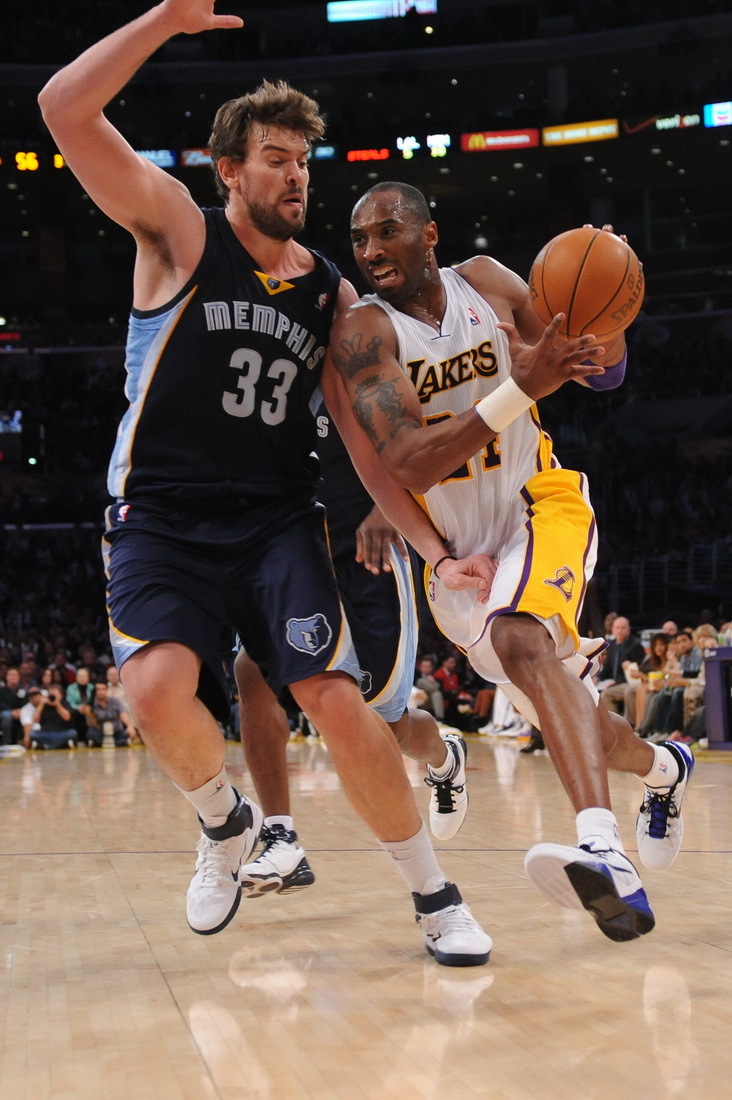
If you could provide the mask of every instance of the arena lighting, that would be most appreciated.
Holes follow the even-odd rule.
[[[137,154],[162,168],[169,168],[174,167],[177,163],[177,154],[175,150],[171,149],[150,149],[146,150],[136,150]]]
[[[722,102],[711,104],[705,104],[703,109],[704,113],[704,123],[705,127],[714,127],[728,125],[732,125],[732,102]]]
[[[210,166],[212,163],[212,158],[210,152],[207,148],[192,148],[181,150],[180,157],[180,164],[184,167],[195,167]]]
[[[349,150],[346,155],[347,162],[356,162],[389,159],[390,153],[388,148],[383,148],[379,149],[374,148],[370,149]]]
[[[332,159],[336,159],[336,146],[325,144],[321,145],[315,146],[312,152],[313,159],[317,160]]]
[[[416,9],[417,14],[437,14],[437,0],[336,0],[326,4],[326,14],[328,23],[335,23],[373,20],[405,16],[409,8]]]

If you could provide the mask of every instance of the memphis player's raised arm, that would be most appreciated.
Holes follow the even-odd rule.
[[[402,535],[428,564],[434,567],[436,563],[449,559],[440,569],[440,577],[448,587],[454,590],[475,588],[480,602],[487,600],[495,570],[494,562],[482,553],[462,559],[453,559],[449,548],[425,512],[410,493],[395,482],[377,456],[371,443],[356,420],[346,391],[330,356],[326,355],[322,379],[322,390],[325,403],[362,483],[385,517]]]
[[[238,16],[213,14],[213,0],[166,0],[141,16],[98,42],[51,78],[39,94],[39,103],[45,122],[74,175],[101,210],[134,235],[138,249],[134,280],[135,306],[148,310],[167,303],[189,279],[202,253],[205,237],[204,217],[183,184],[138,154],[104,115],[104,108],[128,83],[143,63],[165,42],[178,33],[192,34],[211,29],[233,29],[244,25]]]

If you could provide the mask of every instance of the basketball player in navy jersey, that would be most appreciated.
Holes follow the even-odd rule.
[[[359,661],[363,696],[391,727],[404,754],[428,765],[426,783],[430,786],[429,821],[433,835],[442,840],[454,837],[464,821],[468,804],[465,764],[468,746],[456,731],[441,735],[434,717],[423,710],[409,709],[417,653],[418,627],[412,565],[400,535],[374,504],[360,480],[324,405],[316,416],[322,483],[318,498],[325,507],[330,549],[340,592]],[[291,814],[286,752],[291,733],[287,717],[255,664],[242,649],[237,656],[234,667],[240,703],[242,746],[259,802],[264,812],[263,851],[241,870],[243,896],[257,897],[269,892],[286,893],[313,884],[314,876],[296,832]]]
[[[359,667],[333,578],[312,456],[316,440],[311,404],[318,386],[333,313],[356,297],[330,262],[294,241],[305,219],[310,143],[324,132],[316,103],[284,84],[269,85],[220,107],[209,143],[224,208],[200,210],[183,184],[138,155],[104,115],[104,109],[150,55],[176,34],[242,26],[239,17],[214,15],[212,0],[165,0],[96,44],[49,80],[38,98],[45,120],[69,166],[98,207],[132,234],[137,248],[127,354],[129,408],[121,423],[109,470],[110,505],[105,540],[110,628],[115,660],[147,747],[199,814],[202,826],[196,870],[187,895],[187,922],[200,935],[217,933],[230,922],[240,902],[239,871],[254,849],[262,822],[261,809],[231,787],[224,764],[225,744],[216,718],[229,710],[218,647],[222,626],[233,627],[277,694],[286,687],[321,732],[350,801],[392,857],[412,893],[425,946],[442,964],[474,965],[486,962],[492,945],[436,862],[392,733],[366,705],[358,687]],[[436,562],[446,549],[432,527],[414,541],[425,560]],[[373,491],[380,505],[390,486],[385,478]],[[466,572],[465,583],[481,583]]]
[[[468,656],[477,673],[496,683],[541,733],[576,814],[577,846],[542,843],[529,850],[524,865],[535,884],[561,905],[587,908],[604,934],[617,941],[633,939],[653,929],[654,918],[637,871],[624,851],[609,795],[608,768],[637,774],[645,782],[645,798],[635,826],[640,857],[645,865],[658,870],[673,862],[682,838],[680,806],[694,759],[680,744],[652,745],[638,740],[627,721],[601,707],[592,676],[604,643],[580,638],[577,623],[596,554],[596,528],[584,475],[560,468],[534,403],[571,379],[603,389],[619,385],[625,372],[625,340],[622,332],[601,346],[591,335],[568,341],[559,339],[560,314],[545,329],[533,310],[526,282],[487,256],[478,256],[454,268],[439,268],[436,259],[437,229],[422,193],[406,183],[376,184],[355,204],[350,225],[354,257],[372,293],[337,317],[330,345],[363,432],[352,440],[345,425],[343,438],[356,462],[366,434],[394,480],[415,492],[458,559],[469,553],[487,554],[498,563],[488,602],[477,602],[470,592],[451,590],[451,561],[438,562],[429,579],[428,596],[437,624]]]

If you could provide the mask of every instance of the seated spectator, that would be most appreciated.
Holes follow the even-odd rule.
[[[439,683],[435,677],[435,660],[429,656],[425,656],[419,659],[417,667],[417,675],[415,681],[415,686],[426,694],[426,702],[420,704],[419,709],[425,709],[435,717],[440,722],[444,721],[445,713],[444,702]]]
[[[137,724],[130,706],[126,691],[120,679],[119,671],[114,663],[110,663],[106,670],[106,680],[109,696],[119,701],[123,710],[130,716],[131,724],[135,730],[135,734],[134,743],[141,743],[142,740],[137,729]],[[238,702],[236,708],[238,716]]]
[[[78,668],[85,668],[89,671],[90,682],[97,683],[106,680],[108,665],[106,661],[99,657],[94,646],[86,644],[81,646],[80,651],[80,658]]]
[[[598,690],[602,693],[608,688],[616,684],[625,684],[626,680],[623,666],[624,662],[632,662],[639,665],[645,658],[645,650],[639,638],[632,634],[630,622],[626,617],[618,615],[613,621],[611,626],[612,638],[603,655],[603,662],[597,685]]]
[[[705,690],[705,669],[704,654],[707,649],[716,648],[718,641],[717,631],[711,624],[705,623],[696,628],[692,634],[694,647],[700,651],[702,658],[701,666],[696,676],[682,676],[677,678],[666,715],[658,732],[666,734],[671,740],[686,740],[690,743],[701,736],[706,736],[706,733],[686,733],[691,728],[696,730],[696,723],[692,728],[692,719],[697,709],[704,706]]]
[[[472,708],[472,697],[463,692],[462,685],[457,666],[457,660],[454,655],[449,655],[444,658],[441,665],[434,673],[434,678],[438,683],[443,699],[444,719],[447,724],[462,729],[463,714],[459,709],[460,704],[470,703]]]
[[[669,663],[669,636],[664,632],[659,632],[652,635],[650,639],[649,653],[635,670],[631,667],[627,672],[629,679],[625,700],[625,716],[637,732],[644,714],[650,683],[658,684],[663,675],[672,667]],[[676,661],[673,657],[673,667],[675,667]]]
[[[695,643],[692,631],[681,631],[674,637],[674,654],[676,658],[676,667],[671,667],[665,675],[663,687],[649,703],[640,731],[643,736],[665,739],[673,732],[679,733],[683,722],[683,702],[684,690],[697,679],[702,667],[702,651]]]
[[[65,686],[74,682],[75,678],[76,670],[68,659],[67,650],[58,646],[54,652],[50,667],[58,670]]]
[[[94,695],[94,686],[90,682],[89,672],[84,666],[76,671],[75,681],[67,688],[66,700],[72,711],[73,723],[79,741],[88,744],[97,743],[101,744],[101,739],[89,737],[91,706]]]
[[[113,663],[106,668],[106,680],[109,696],[118,700],[126,711],[131,714],[125,689],[121,682],[119,671]]]
[[[32,690],[31,701],[36,704],[31,737],[31,748],[47,749],[74,747],[77,741],[71,707],[65,701],[61,686],[53,685],[50,689],[48,695],[44,696],[40,688],[36,686]]]
[[[2,745],[9,745],[21,742],[23,738],[23,731],[20,719],[20,711],[28,700],[28,688],[21,683],[21,676],[18,668],[13,666],[7,669],[5,683],[0,685],[0,728],[2,735]]]
[[[122,706],[119,700],[111,696],[106,682],[100,682],[95,685],[95,689],[88,717],[89,728],[88,732],[90,740],[99,746],[102,742],[105,731],[105,723],[111,723],[112,733],[116,747],[121,747],[140,740],[130,715]]]

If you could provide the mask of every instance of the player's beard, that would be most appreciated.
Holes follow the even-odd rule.
[[[278,210],[269,208],[250,200],[248,204],[248,213],[253,226],[265,236],[275,240],[286,241],[295,236],[304,226],[306,210],[306,202],[304,197],[299,219],[295,223],[283,216]]]

